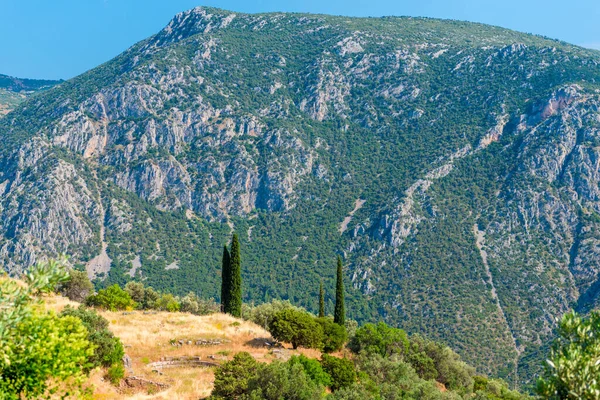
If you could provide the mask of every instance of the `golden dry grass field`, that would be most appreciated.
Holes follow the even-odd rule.
[[[94,399],[158,399],[179,400],[196,399],[208,397],[213,387],[214,368],[206,367],[182,367],[161,369],[162,375],[153,370],[148,364],[159,361],[164,357],[194,356],[206,361],[219,363],[232,358],[237,352],[246,351],[253,355],[258,361],[269,362],[277,358],[269,348],[255,345],[271,338],[270,334],[258,325],[223,314],[200,316],[183,313],[158,312],[150,314],[142,311],[124,312],[99,311],[109,321],[112,332],[121,339],[127,355],[131,357],[134,376],[166,384],[168,388],[160,391],[125,388],[116,388],[103,378],[104,371],[97,369],[91,374],[88,385],[93,385]],[[79,305],[60,296],[50,296],[44,300],[48,308],[58,312],[67,305]],[[219,345],[205,346],[198,346],[194,344],[172,345],[172,341],[194,341],[200,339],[224,339],[230,341]],[[291,350],[291,346],[287,345],[285,352],[290,355],[302,353],[309,357],[320,358],[320,351],[308,349]]]

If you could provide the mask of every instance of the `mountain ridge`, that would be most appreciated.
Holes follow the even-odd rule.
[[[449,343],[480,370],[523,382],[532,380],[539,350],[552,336],[554,318],[582,299],[581,309],[595,307],[598,267],[596,228],[599,220],[597,149],[600,53],[559,42],[486,25],[434,19],[396,18],[353,18],[279,13],[250,15],[198,8],[177,15],[164,29],[103,65],[28,100],[0,122],[0,135],[7,145],[0,149],[0,252],[10,273],[17,274],[38,258],[64,252],[72,254],[73,263],[99,278],[99,285],[139,278],[158,288],[184,294],[191,289],[206,297],[217,296],[220,248],[233,228],[240,234],[245,258],[245,301],[266,301],[280,296],[314,309],[319,279],[334,280],[334,254],[345,256],[352,317],[367,321],[380,318]]]

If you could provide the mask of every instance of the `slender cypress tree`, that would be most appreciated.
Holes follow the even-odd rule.
[[[334,317],[334,322],[344,327],[345,321],[344,291],[343,275],[342,266],[342,262],[341,257],[338,256],[337,263],[337,271],[336,294],[336,299]]]
[[[241,266],[241,261],[239,243],[237,234],[234,233],[232,237],[230,260],[230,271],[228,305],[224,311],[235,317],[241,317],[242,305],[242,289]]]
[[[324,293],[323,285],[322,280],[320,284],[319,297],[319,317],[321,318],[325,317],[325,312]]]
[[[231,271],[231,267],[230,254],[228,250],[227,245],[224,245],[222,260],[222,273],[221,296],[221,312],[225,312],[228,302],[229,288]]]

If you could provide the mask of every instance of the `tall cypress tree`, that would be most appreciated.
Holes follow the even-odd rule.
[[[237,234],[234,233],[232,237],[230,260],[230,273],[229,286],[228,305],[225,310],[225,312],[230,314],[235,317],[241,317],[242,305],[242,289],[241,266],[240,248]]]
[[[230,278],[231,274],[231,265],[230,254],[228,250],[227,245],[224,245],[222,260],[222,273],[221,296],[221,312],[225,312],[228,302]]]
[[[338,256],[337,263],[337,271],[336,294],[336,299],[334,317],[334,322],[340,325],[344,326],[345,322],[344,290],[343,275],[342,265],[342,261],[340,256]]]
[[[325,317],[325,311],[324,294],[323,283],[321,280],[320,284],[319,297],[319,317],[321,318]]]

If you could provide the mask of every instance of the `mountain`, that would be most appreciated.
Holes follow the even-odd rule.
[[[153,287],[183,295],[191,290],[205,297],[218,297],[221,249],[233,230],[240,234],[243,257],[244,301],[256,303],[282,297],[316,311],[320,281],[333,288],[336,254],[344,256],[349,316],[364,321],[380,319],[447,343],[481,371],[517,382],[530,382],[552,336],[556,318],[572,307],[585,311],[597,306],[600,289],[600,149],[600,53],[561,42],[480,24],[420,18],[354,18],[299,14],[243,14],[201,7],[177,15],[161,32],[139,43],[111,61],[29,99],[0,122],[0,253],[6,270],[15,276],[40,258],[65,252],[101,286],[140,278]],[[332,312],[333,290],[327,291],[327,312]]]
[[[0,118],[4,115],[11,111],[22,102],[30,95],[38,91],[45,90],[63,81],[20,79],[0,74]]]

